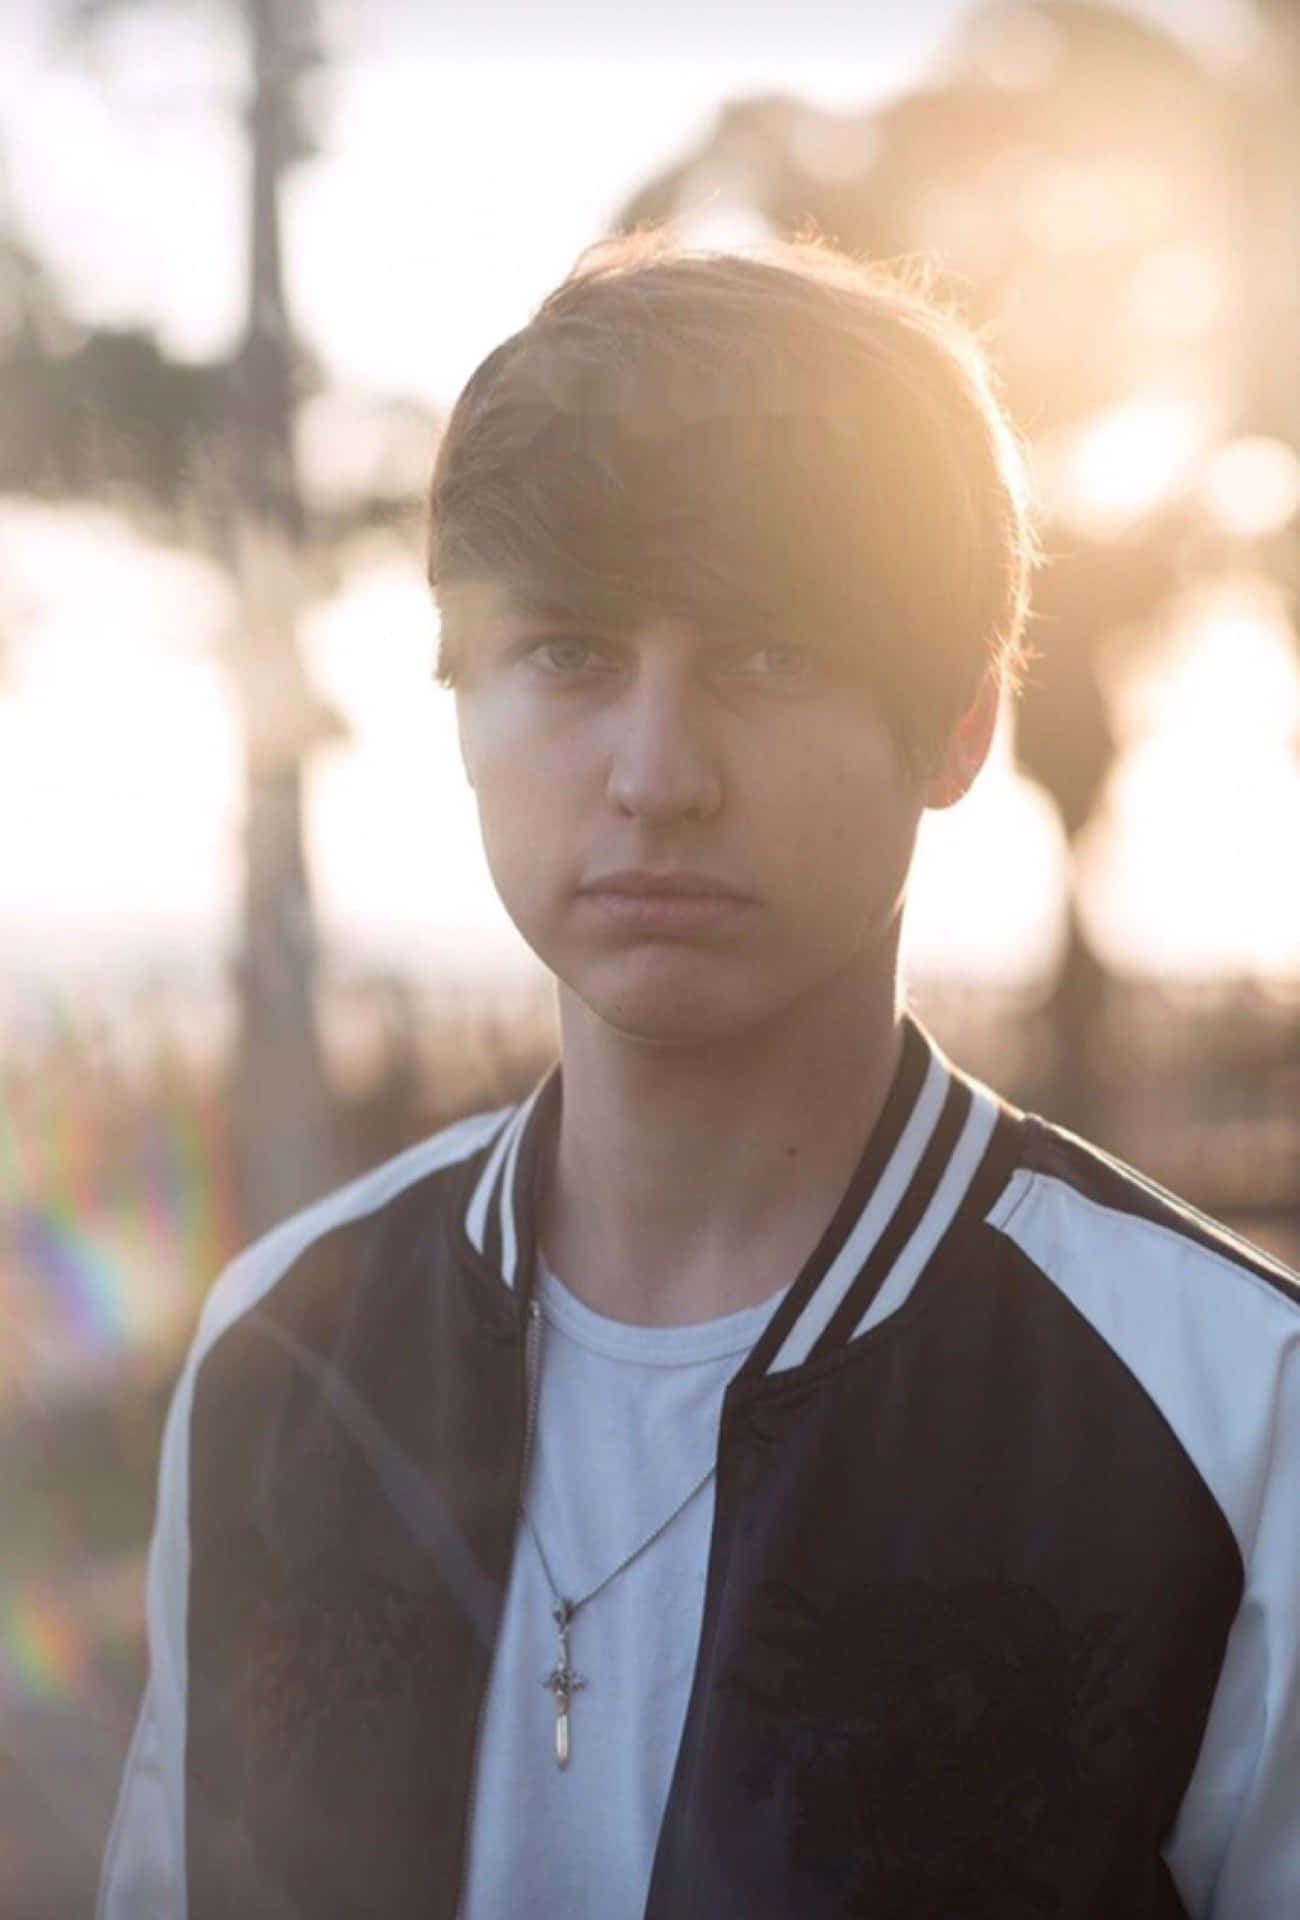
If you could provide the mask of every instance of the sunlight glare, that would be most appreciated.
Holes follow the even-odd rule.
[[[1046,792],[1015,769],[1011,758],[1010,730],[1004,717],[989,761],[970,792],[957,806],[923,815],[905,922],[904,943],[907,966],[920,978],[1030,991],[1043,989],[1059,962],[1065,927],[1066,842],[1056,809]]]
[[[774,229],[759,211],[727,197],[725,190],[721,189],[702,203],[691,204],[676,215],[674,221],[675,230],[683,243],[696,249],[740,251],[761,246],[773,237]]]
[[[1221,977],[1284,980],[1300,977],[1300,891],[1294,883],[1295,849],[1300,843],[1300,768],[1278,758],[1260,760],[1250,751],[1225,751],[1209,762],[1198,741],[1175,736],[1150,740],[1124,757],[1110,785],[1106,807],[1079,851],[1081,903],[1091,936],[1108,965],[1131,974],[1205,980]]]
[[[1079,844],[1079,885],[1084,917],[1104,959],[1122,971],[1206,979],[1221,975],[1274,981],[1300,978],[1300,888],[1295,884],[1296,851],[1300,844],[1300,766],[1294,752],[1300,717],[1300,680],[1281,594],[1271,583],[1245,579],[1188,600],[1168,647],[1135,670],[1120,694],[1118,717],[1133,743],[1118,761],[1099,813]]]
[[[1198,739],[1209,762],[1225,749],[1241,752],[1244,741],[1253,753],[1285,753],[1300,731],[1300,682],[1283,589],[1263,576],[1241,575],[1190,592],[1172,607],[1167,639],[1108,676],[1108,692],[1122,737],[1132,741],[1168,732]]]
[[[1215,450],[1203,461],[1198,477],[1199,492],[1210,515],[1225,532],[1242,537],[1262,536],[1281,529],[1300,510],[1300,460],[1295,449],[1282,440],[1268,436],[1242,436]]]
[[[1191,463],[1206,441],[1207,423],[1202,409],[1186,398],[1150,393],[1137,396],[1084,427],[1067,452],[1063,474],[1065,510],[1073,524],[1098,532],[1115,531],[1161,504],[1185,479]]]
[[[1017,0],[1008,0],[1008,4],[982,7],[961,30],[961,46],[983,78],[1003,91],[1029,93],[1048,86],[1059,72],[1066,58],[1066,36],[1059,22],[1050,18],[1043,8]]]
[[[437,625],[423,579],[409,562],[391,559],[357,567],[338,595],[304,622],[303,648],[314,679],[347,716],[353,737],[322,750],[310,765],[307,786],[307,843],[323,929],[343,950],[409,971],[454,971],[486,954],[507,959],[522,956],[522,944],[495,896],[481,847],[473,798],[461,766],[452,698],[432,681]]]
[[[1210,333],[1222,317],[1228,291],[1225,269],[1210,251],[1196,246],[1171,245],[1158,248],[1143,259],[1134,276],[1130,291],[1132,309],[1139,326],[1155,340],[1193,343]]]
[[[11,829],[0,840],[0,924],[9,963],[47,964],[55,950],[86,970],[148,945],[214,947],[227,935],[237,890],[240,747],[233,697],[212,651],[230,612],[229,593],[217,572],[198,557],[148,545],[103,512],[6,503],[0,513],[0,565],[16,581],[24,616],[14,646],[15,672],[0,701],[0,813]]]

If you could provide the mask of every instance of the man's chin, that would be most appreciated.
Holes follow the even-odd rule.
[[[561,983],[561,1007],[567,1002],[578,1019],[593,1022],[621,1040],[649,1048],[670,1049],[709,1047],[739,1038],[761,1020],[761,1012],[751,1004],[752,995],[740,997],[723,982],[665,978],[583,984],[581,988]]]

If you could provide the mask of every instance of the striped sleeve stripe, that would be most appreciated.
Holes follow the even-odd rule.
[[[880,1286],[874,1298],[853,1329],[854,1339],[902,1304],[949,1229],[962,1202],[974,1182],[993,1137],[999,1115],[998,1102],[981,1087],[972,1087],[972,1104],[953,1154],[915,1231]]]
[[[805,1361],[859,1277],[866,1262],[910,1190],[940,1118],[952,1079],[936,1053],[931,1058],[922,1087],[907,1123],[868,1202],[825,1275],[770,1363],[769,1372],[783,1371]]]

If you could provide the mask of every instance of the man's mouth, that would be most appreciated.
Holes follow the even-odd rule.
[[[717,876],[688,869],[619,869],[594,876],[580,887],[578,894],[596,910],[618,925],[650,931],[685,932],[701,928],[734,913],[753,902],[750,894]]]

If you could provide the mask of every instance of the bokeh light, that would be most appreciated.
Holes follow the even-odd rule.
[[[1284,527],[1300,510],[1300,460],[1294,447],[1274,436],[1254,435],[1235,438],[1207,453],[1198,470],[1198,484],[1208,512],[1225,533],[1246,537],[1266,535]]]
[[[1087,424],[1074,438],[1064,457],[1061,479],[1063,512],[1071,523],[1090,533],[1114,531],[1158,506],[1185,481],[1190,465],[1207,441],[1207,424],[1200,409],[1187,399],[1155,393],[1138,396]]]

